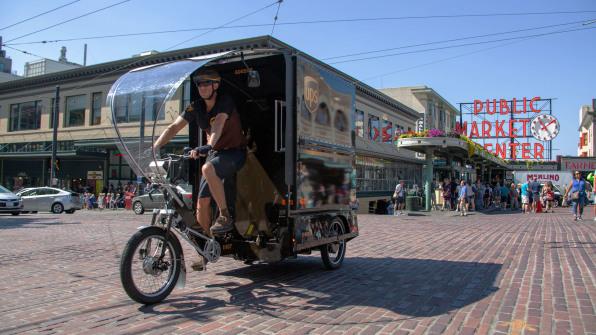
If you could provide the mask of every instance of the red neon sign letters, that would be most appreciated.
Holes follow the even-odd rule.
[[[542,99],[539,97],[530,98],[525,97],[521,99],[514,98],[509,101],[505,99],[489,99],[483,100],[475,99],[473,103],[473,115],[484,114],[493,115],[497,120],[473,120],[469,122],[456,123],[456,131],[467,136],[469,139],[480,139],[485,138],[498,139],[502,138],[504,139],[527,138],[532,136],[530,129],[531,119],[536,115],[541,113],[541,109],[536,105]],[[503,143],[488,143],[484,144],[484,148],[489,151],[504,159],[510,159],[515,160],[519,155],[523,159],[544,159],[544,152],[545,148],[543,144],[538,142],[528,143],[516,143],[512,141],[508,141]]]

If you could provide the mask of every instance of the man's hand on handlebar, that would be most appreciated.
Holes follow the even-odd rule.
[[[208,154],[212,149],[213,147],[210,145],[202,145],[204,146],[197,147],[190,151],[190,158],[195,159],[199,158],[200,156],[204,156]]]

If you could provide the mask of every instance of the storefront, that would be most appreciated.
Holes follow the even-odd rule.
[[[51,164],[51,146],[47,145],[14,146],[17,150],[10,151],[7,149],[0,153],[0,181],[4,187],[13,190],[30,187],[50,186]],[[77,191],[85,188],[96,189],[96,180],[87,181],[88,171],[105,171],[106,153],[100,149],[86,150],[75,149],[72,143],[59,143],[57,155],[56,170],[57,186],[61,188],[70,189]]]
[[[425,155],[424,174],[423,172],[425,195],[425,207],[428,212],[431,208],[431,183],[433,178],[442,177],[447,175],[451,178],[463,179],[472,182],[478,177],[485,181],[492,181],[494,177],[498,181],[502,180],[504,173],[508,169],[505,161],[493,155],[472,142],[463,138],[446,136],[426,137],[421,136],[408,137],[399,138],[398,147],[418,152]],[[445,164],[436,172],[434,163],[437,158],[445,160]]]

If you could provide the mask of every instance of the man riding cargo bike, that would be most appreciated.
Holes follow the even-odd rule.
[[[120,273],[124,289],[133,300],[142,303],[156,303],[166,298],[176,285],[184,285],[186,269],[180,239],[187,241],[204,261],[192,265],[194,269],[204,268],[204,262],[215,263],[222,256],[230,256],[247,264],[255,262],[271,263],[319,250],[325,268],[336,269],[343,263],[347,241],[358,235],[357,219],[350,204],[356,200],[353,185],[354,150],[349,123],[345,118],[353,107],[355,87],[348,81],[305,58],[284,50],[268,49],[255,51],[231,51],[134,69],[122,76],[112,87],[108,96],[118,148],[137,176],[146,178],[152,185],[150,195],[159,192],[165,201],[163,208],[154,210],[149,225],[140,227],[128,242],[122,255]],[[317,124],[313,116],[323,106],[334,122],[325,125]],[[194,207],[183,201],[184,191],[182,184],[190,184],[193,189]],[[311,84],[321,91],[319,102],[309,100]],[[173,110],[176,98],[188,101],[181,114]],[[186,98],[180,96],[187,82],[192,88],[185,91]],[[327,136],[325,143],[316,139]]]

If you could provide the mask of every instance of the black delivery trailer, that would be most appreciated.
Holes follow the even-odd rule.
[[[123,285],[131,298],[142,303],[159,302],[169,294],[177,282],[183,281],[184,263],[179,239],[187,240],[208,262],[215,262],[219,257],[228,255],[245,262],[275,262],[319,249],[325,268],[336,269],[342,264],[346,250],[346,242],[358,235],[357,219],[352,207],[356,201],[355,178],[355,152],[352,116],[355,108],[355,86],[346,75],[276,40],[262,38],[262,44],[252,47],[228,45],[226,50],[131,70],[118,79],[111,88],[108,98],[119,148],[137,175],[153,183],[156,191],[164,194],[167,203],[164,209],[154,210],[151,226],[142,227],[130,240],[122,257],[121,273]],[[248,151],[246,163],[234,180],[224,180],[225,189],[236,188],[235,211],[235,229],[224,236],[212,237],[196,228],[194,210],[182,201],[179,183],[187,182],[193,186],[195,205],[202,160],[188,160],[182,153],[152,152],[152,144],[164,128],[181,113],[174,100],[193,101],[199,99],[196,87],[191,84],[187,92],[182,92],[183,83],[196,72],[205,69],[216,70],[222,78],[219,91],[232,96],[241,118],[244,133],[248,140]],[[188,147],[196,147],[205,143],[205,135],[195,123],[188,126]],[[135,267],[141,268],[145,276],[162,278],[163,284],[146,288],[134,279]],[[130,113],[136,108],[140,110],[139,122],[130,122]]]

